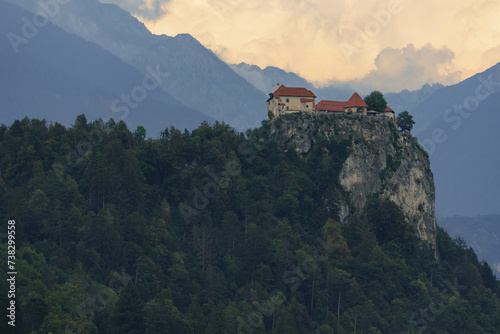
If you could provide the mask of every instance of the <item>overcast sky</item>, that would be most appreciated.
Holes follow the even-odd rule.
[[[189,33],[229,64],[244,62],[262,67],[275,66],[296,73],[317,85],[324,85],[342,81],[361,81],[375,86],[384,91],[399,91],[403,89],[418,89],[425,83],[453,84],[500,62],[500,0],[280,0],[100,0],[118,4],[139,18],[153,33],[174,36],[180,33]]]

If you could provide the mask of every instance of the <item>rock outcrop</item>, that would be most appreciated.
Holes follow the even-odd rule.
[[[344,115],[310,114],[299,113],[281,117],[270,122],[270,133],[272,138],[282,145],[289,145],[294,148],[298,154],[307,159],[309,153],[316,143],[319,134],[330,140],[349,142],[349,154],[342,167],[339,177],[341,188],[333,187],[330,193],[325,195],[325,205],[335,209],[340,220],[344,222],[352,215],[361,214],[369,196],[376,195],[381,199],[394,201],[406,216],[407,220],[415,226],[419,237],[435,248],[436,243],[435,194],[434,182],[428,155],[418,143],[416,139],[407,134],[400,133],[393,121],[387,118]]]

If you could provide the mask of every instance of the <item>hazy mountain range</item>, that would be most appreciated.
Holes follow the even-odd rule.
[[[103,4],[96,0],[72,1],[53,9],[41,8],[36,0],[0,1],[1,51],[0,102],[2,106],[0,122],[9,124],[14,120],[25,116],[42,118],[67,124],[73,121],[77,114],[85,113],[90,120],[98,117],[124,119],[132,129],[140,123],[146,127],[150,136],[156,137],[165,128],[171,126],[192,129],[204,120],[226,122],[240,130],[256,127],[266,116],[266,100],[273,84],[280,83],[290,86],[303,86],[313,90],[319,99],[347,100],[355,89],[348,84],[317,88],[298,75],[273,67],[262,68],[247,64],[226,64],[191,36],[183,34],[174,37],[153,35],[142,23],[116,5]],[[385,94],[388,104],[398,113],[406,109],[415,117],[416,123],[413,133],[431,154],[431,162],[435,177],[437,198],[436,204],[438,215],[459,215],[500,214],[499,159],[498,107],[500,99],[495,81],[498,65],[483,73],[448,87],[439,84],[425,85],[419,90]],[[33,36],[23,37],[26,21],[33,25],[37,19],[32,13],[6,2],[14,3],[33,12],[45,10],[53,23],[41,26]],[[162,88],[144,89],[145,82],[153,73]],[[17,54],[8,37],[11,32],[28,41],[19,43]],[[151,88],[154,84],[149,80],[145,85]]]
[[[151,135],[157,136],[167,125],[174,125],[180,128],[194,128],[204,120],[213,120],[209,117],[183,105],[164,90],[157,88],[154,80],[160,81],[167,79],[162,69],[150,68],[152,75],[147,76],[95,44],[68,33],[49,23],[39,29],[32,22],[33,15],[22,9],[2,1],[0,5],[0,35],[5,38],[0,39],[0,73],[0,98],[2,109],[0,122],[10,124],[13,120],[25,117],[45,118],[49,121],[56,121],[66,125],[75,120],[76,115],[85,113],[90,120],[99,118],[107,119],[111,117],[117,120],[124,119],[133,130],[137,125],[145,126]],[[29,35],[30,27],[37,28]],[[22,39],[23,43],[15,43]]]
[[[233,71],[212,52],[203,47],[199,42],[189,35],[183,34],[173,37],[154,35],[140,22],[118,6],[111,4],[103,4],[96,0],[77,1],[69,0],[67,4],[60,5],[58,13],[51,17],[53,22],[66,31],[77,35],[98,45],[144,73],[147,67],[160,67],[162,71],[169,73],[168,79],[161,82],[161,87],[184,105],[218,120],[224,120],[240,130],[258,126],[267,113],[261,111],[265,108],[266,96]],[[41,10],[39,2],[34,0],[12,1],[34,12]]]
[[[500,171],[498,167],[500,163],[500,133],[497,128],[500,123],[500,65],[497,65],[458,84],[441,89],[412,110],[418,122],[429,124],[418,132],[419,141],[431,154],[431,166],[435,176],[436,192],[436,205],[439,215],[452,215],[457,214],[467,216],[490,214],[498,214],[500,210]]]

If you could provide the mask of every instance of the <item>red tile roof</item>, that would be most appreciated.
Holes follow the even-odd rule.
[[[355,107],[365,107],[367,108],[368,106],[364,101],[359,95],[356,91],[346,103],[345,106],[346,108]]]
[[[312,102],[314,102],[314,99],[302,98],[300,99],[301,103]]]
[[[356,93],[354,93],[348,102],[323,100],[319,102],[316,106],[316,110],[322,111],[339,112],[344,112],[346,108],[359,107],[368,107],[362,98]],[[390,112],[395,113],[387,104],[384,112]]]
[[[341,112],[345,112],[345,107],[346,102],[340,101],[335,101],[321,100],[316,106],[316,110],[322,111]]]
[[[281,85],[272,95],[276,98],[283,96],[304,97],[310,97],[315,98],[316,96],[309,90],[305,88],[299,87],[286,87],[285,85]]]

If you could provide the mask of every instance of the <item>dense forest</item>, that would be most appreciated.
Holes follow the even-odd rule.
[[[500,277],[500,215],[483,215],[485,216],[467,217],[460,216],[446,217],[438,217],[438,221],[439,225],[446,229],[450,236],[458,236],[463,238],[475,251],[479,258],[485,259],[492,267],[493,271],[497,277]]]
[[[130,131],[125,123],[99,120],[90,123],[80,114],[70,128],[40,120],[26,118],[0,128],[0,181],[1,253],[7,263],[8,241],[15,240],[16,291],[15,296],[15,328],[9,325],[6,310],[10,302],[7,270],[0,271],[0,303],[5,314],[0,325],[1,333],[156,333],[269,333],[282,334],[305,333],[500,333],[500,285],[487,262],[481,262],[462,238],[453,239],[441,228],[437,229],[438,261],[435,252],[417,238],[414,228],[394,203],[371,196],[361,216],[352,216],[346,224],[340,224],[336,211],[325,207],[324,193],[338,185],[338,174],[355,141],[334,142],[317,135],[316,143],[306,159],[297,155],[292,147],[281,147],[269,138],[269,124],[265,121],[260,128],[240,133],[223,123],[203,124],[191,132],[167,127],[158,139],[147,139],[144,127]],[[8,221],[15,221],[15,239],[7,238]]]

